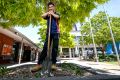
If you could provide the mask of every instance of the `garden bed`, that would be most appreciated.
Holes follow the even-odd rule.
[[[33,74],[30,72],[30,68],[34,66],[35,65],[29,65],[27,66],[23,66],[11,69],[5,69],[7,68],[1,69],[0,70],[1,70],[0,73],[0,79],[5,80],[9,79],[10,80],[15,80],[16,78],[25,79],[25,78],[29,79],[38,78],[42,78],[46,76],[42,76],[40,73],[40,71],[37,72]],[[70,63],[63,63],[58,65],[61,69],[62,70],[54,71],[53,72],[54,76],[56,77],[69,76],[73,76],[80,77],[93,75],[95,75],[89,72],[84,69],[82,69],[78,66],[74,64]]]

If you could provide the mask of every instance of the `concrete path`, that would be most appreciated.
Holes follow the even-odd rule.
[[[33,80],[120,80],[120,66],[106,63],[102,62],[98,62],[86,61],[81,61],[77,58],[69,58],[71,59],[65,58],[61,58],[63,59],[59,59],[58,63],[72,63],[76,64],[81,67],[84,68],[85,68],[90,71],[92,71],[98,74],[96,75],[91,76],[83,77],[69,76],[57,77],[40,78],[30,79]],[[35,64],[37,63],[35,62],[28,62],[26,63],[13,65],[11,66],[6,67],[8,68],[12,68],[24,65]],[[17,80],[22,80],[20,79],[19,79]]]
[[[89,69],[93,69],[90,71],[97,71],[97,73],[102,74],[116,75],[120,75],[120,66],[106,63],[102,62],[98,62],[88,61],[81,61],[77,58],[61,58],[63,59],[59,59],[58,63],[65,63],[63,62],[68,63],[73,63],[78,65],[82,67],[88,68]],[[26,62],[28,63],[17,64],[9,66],[6,67],[8,68],[12,68],[24,65],[37,64],[36,62]]]
[[[74,63],[80,66],[82,66],[88,68],[92,68],[94,70],[98,71],[99,74],[103,74],[116,75],[120,75],[120,66],[118,65],[110,64],[102,62],[98,62],[88,61],[81,61],[77,58],[73,58],[71,59],[63,59],[62,58],[61,63],[65,62],[68,63]]]

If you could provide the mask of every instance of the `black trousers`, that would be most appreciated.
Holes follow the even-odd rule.
[[[52,63],[52,64],[56,64],[57,60],[56,59],[58,51],[59,39],[59,33],[51,33],[50,36],[50,46],[52,41],[53,41],[52,52],[52,57],[51,55],[52,59],[52,61],[51,59]],[[45,60],[45,59],[47,55],[47,51],[48,39],[48,35],[46,33],[46,37],[43,49],[38,59],[38,64],[42,64],[43,60]]]

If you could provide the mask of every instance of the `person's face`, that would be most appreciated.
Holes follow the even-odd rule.
[[[52,10],[53,12],[55,8],[54,5],[52,5],[52,4],[48,6],[48,10],[51,11]]]

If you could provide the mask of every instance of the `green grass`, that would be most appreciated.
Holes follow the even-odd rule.
[[[65,70],[70,71],[70,72],[75,74],[76,75],[83,75],[85,71],[83,70],[78,66],[74,64],[70,63],[62,63],[61,66],[63,70]]]
[[[110,61],[112,62],[104,62],[110,64],[118,65],[118,62],[114,61]]]

